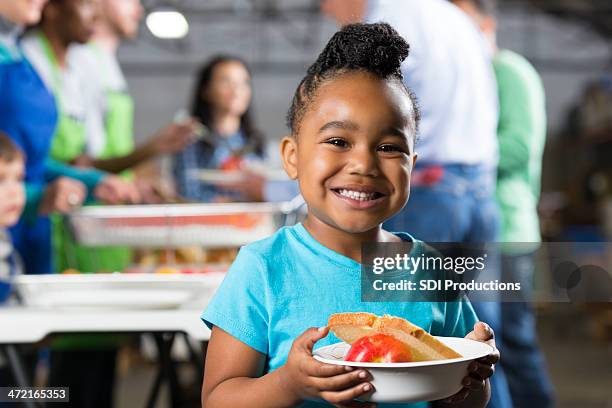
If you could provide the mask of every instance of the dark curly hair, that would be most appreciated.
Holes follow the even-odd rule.
[[[413,104],[413,116],[415,133],[418,128],[418,124],[420,117],[417,101],[414,93],[403,84],[403,76],[400,69],[401,64],[408,55],[409,51],[409,45],[388,23],[365,24],[358,23],[344,26],[341,30],[334,34],[318,57],[315,63],[308,68],[307,74],[302,80],[297,88],[290,108],[287,115],[287,125],[293,134],[297,134],[302,120],[318,89],[324,82],[351,71],[363,71],[372,74],[381,79],[394,79],[405,89]]]

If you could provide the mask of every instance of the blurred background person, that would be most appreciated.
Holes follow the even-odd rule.
[[[0,196],[4,197],[0,204],[0,305],[8,299],[11,292],[11,283],[15,275],[20,274],[20,266],[11,241],[7,228],[17,223],[25,203],[25,191],[23,181],[25,174],[24,157],[16,145],[4,133],[0,132]],[[0,383],[4,383],[1,377]]]
[[[23,181],[25,173],[24,157],[18,147],[4,133],[0,132],[0,194],[3,198],[0,202],[0,307],[8,303],[12,294],[14,278],[22,272],[21,261],[15,251],[7,228],[17,223],[25,203],[25,190]],[[8,369],[4,367],[3,357],[0,353],[0,386],[7,386],[14,383]]]
[[[114,173],[121,173],[160,155],[176,153],[194,141],[194,122],[187,120],[182,123],[172,123],[165,126],[143,143],[135,147],[134,138],[134,102],[129,92],[128,85],[117,59],[117,51],[122,41],[137,37],[140,22],[143,16],[143,9],[140,0],[99,0],[98,17],[92,25],[93,31],[89,44],[85,46],[74,46],[70,54],[70,61],[79,66],[83,77],[82,85],[85,90],[88,109],[86,119],[86,137],[84,148],[74,160],[76,164],[94,167]],[[136,182],[147,201],[160,201],[162,197],[157,197],[153,180],[143,180],[138,178]]]
[[[410,44],[410,55],[401,67],[406,85],[416,93],[422,116],[416,149],[418,159],[411,181],[410,200],[401,212],[383,225],[387,230],[408,232],[427,242],[476,243],[489,243],[497,241],[499,234],[499,215],[495,195],[496,173],[498,150],[496,135],[498,115],[497,88],[491,62],[491,52],[482,35],[469,18],[450,2],[445,0],[324,0],[321,4],[322,12],[334,18],[339,25],[360,21],[374,22],[385,21],[392,25]],[[497,369],[491,380],[492,397],[488,406],[492,408],[512,407],[507,383],[502,369]],[[473,302],[477,315],[497,332],[501,332],[501,310],[499,302]],[[488,258],[487,279],[496,279],[500,273],[495,260]],[[503,345],[497,344],[503,353]]]
[[[26,205],[21,219],[10,231],[15,247],[24,260],[25,272],[31,274],[52,273],[51,230],[48,214],[55,212],[66,212],[81,204],[88,194],[106,201],[114,201],[129,198],[129,192],[120,180],[101,172],[80,170],[50,159],[49,154],[52,138],[58,125],[58,112],[53,94],[23,54],[21,47],[17,40],[23,26],[37,23],[46,2],[19,0],[0,3],[0,14],[4,18],[0,40],[0,127],[23,152],[26,159]]]
[[[84,67],[69,57],[73,44],[85,44],[91,39],[98,14],[98,0],[52,0],[44,7],[41,25],[27,33],[22,42],[25,53],[47,85],[54,93],[59,109],[59,122],[54,135],[51,147],[51,156],[58,161],[71,163],[84,152],[87,141],[87,123],[92,107],[87,98]],[[116,350],[116,339],[108,336],[76,337],[72,336],[54,340],[50,360],[49,385],[54,386],[70,386],[73,390],[70,401],[81,407],[98,406],[108,406],[112,403]],[[105,248],[84,249],[75,246],[61,216],[54,216],[53,221],[53,238],[55,270],[61,272],[69,268],[86,272],[113,271],[122,270],[131,263],[131,252],[124,248],[113,249]],[[128,202],[138,202],[139,194],[133,183],[124,181],[120,177],[113,175],[116,185],[123,188]],[[123,202],[122,197],[116,197],[115,203]]]
[[[85,145],[87,133],[86,120],[90,106],[83,91],[84,85],[79,66],[68,58],[72,44],[83,44],[90,40],[93,33],[91,28],[97,16],[97,0],[51,0],[44,9],[40,27],[28,32],[22,41],[24,52],[47,86],[54,93],[59,109],[59,120],[53,139],[50,152],[53,159],[69,163],[81,153]],[[65,255],[64,243],[69,238],[63,237],[63,221],[58,215],[54,220],[54,229],[56,254],[56,269],[61,271],[67,268],[57,255]],[[121,188],[123,197],[129,202],[139,201],[139,195],[134,185],[116,176],[109,176],[117,188]],[[122,201],[119,197],[115,197],[111,202],[118,203]],[[104,265],[94,265],[98,268],[105,269]]]
[[[174,174],[179,195],[189,200],[200,202],[231,201],[264,201],[265,179],[251,172],[245,173],[246,177],[241,183],[224,183],[220,186],[205,183],[198,180],[197,172],[204,169],[241,170],[246,160],[261,160],[264,156],[264,140],[254,123],[251,112],[252,93],[251,76],[246,64],[237,57],[220,55],[212,58],[200,69],[195,86],[191,114],[199,120],[208,130],[207,137],[188,147],[174,157]]]
[[[81,204],[87,195],[106,200],[124,198],[125,190],[112,178],[101,172],[79,170],[50,159],[49,150],[58,121],[58,113],[54,96],[23,54],[18,38],[24,26],[38,23],[46,1],[15,0],[0,2],[0,128],[20,150],[25,164],[25,202],[23,214],[17,223],[9,229],[13,245],[24,264],[24,272],[31,274],[44,274],[52,272],[51,231],[48,214],[55,212],[67,212]],[[37,352],[26,351],[21,356],[25,363],[27,374],[31,379],[37,358]]]
[[[496,0],[454,0],[455,4],[470,16],[487,38],[494,54],[493,64],[498,85],[500,111],[498,128],[499,158],[497,181],[497,198],[501,211],[502,272],[504,281],[520,282],[528,302],[533,291],[534,254],[541,240],[537,205],[539,200],[542,159],[546,137],[546,117],[544,88],[540,76],[530,62],[520,55],[510,50],[497,48],[496,33]],[[502,316],[502,332],[496,335],[502,339],[504,357],[501,363],[507,376],[514,407],[523,408],[535,406],[545,408],[554,407],[553,391],[537,341],[535,318],[530,304],[526,302],[505,302],[501,304]]]

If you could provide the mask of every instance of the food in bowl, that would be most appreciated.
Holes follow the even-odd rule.
[[[487,344],[469,339],[457,337],[435,337],[464,357],[437,360],[389,363],[375,362],[355,362],[345,360],[351,345],[344,342],[337,343],[315,349],[313,353],[315,359],[326,364],[338,365],[366,369],[372,377],[371,383],[374,389],[372,393],[362,397],[363,400],[381,403],[406,403],[422,401],[431,401],[446,398],[460,391],[463,386],[462,381],[468,373],[468,366],[474,360],[484,357],[492,352],[493,348]]]
[[[388,315],[380,317],[370,313],[360,312],[356,313],[341,313],[331,315],[328,320],[328,325],[330,329],[338,338],[351,345],[351,347],[345,357],[346,361],[392,363],[428,361],[461,358],[462,356],[450,347],[433,337],[423,329],[402,318]]]

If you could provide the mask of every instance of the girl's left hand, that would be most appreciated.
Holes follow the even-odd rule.
[[[483,390],[486,385],[486,380],[494,374],[495,369],[494,365],[499,361],[500,357],[499,351],[496,347],[493,330],[485,322],[477,322],[474,326],[474,330],[468,334],[465,338],[470,339],[488,344],[494,349],[492,353],[484,357],[474,361],[468,366],[468,375],[462,379],[462,383],[464,387],[456,394],[443,401],[450,403],[456,403],[465,400],[470,393]]]

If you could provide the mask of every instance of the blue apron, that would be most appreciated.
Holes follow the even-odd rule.
[[[41,188],[46,184],[45,171],[45,163],[47,159],[58,116],[54,98],[32,66],[24,58],[0,63],[0,130],[7,134],[22,150],[26,157],[26,172],[25,181],[30,187]],[[49,217],[37,217],[29,220],[22,217],[18,223],[10,229],[14,246],[23,259],[25,272],[29,274],[38,274],[51,273],[51,233]]]

